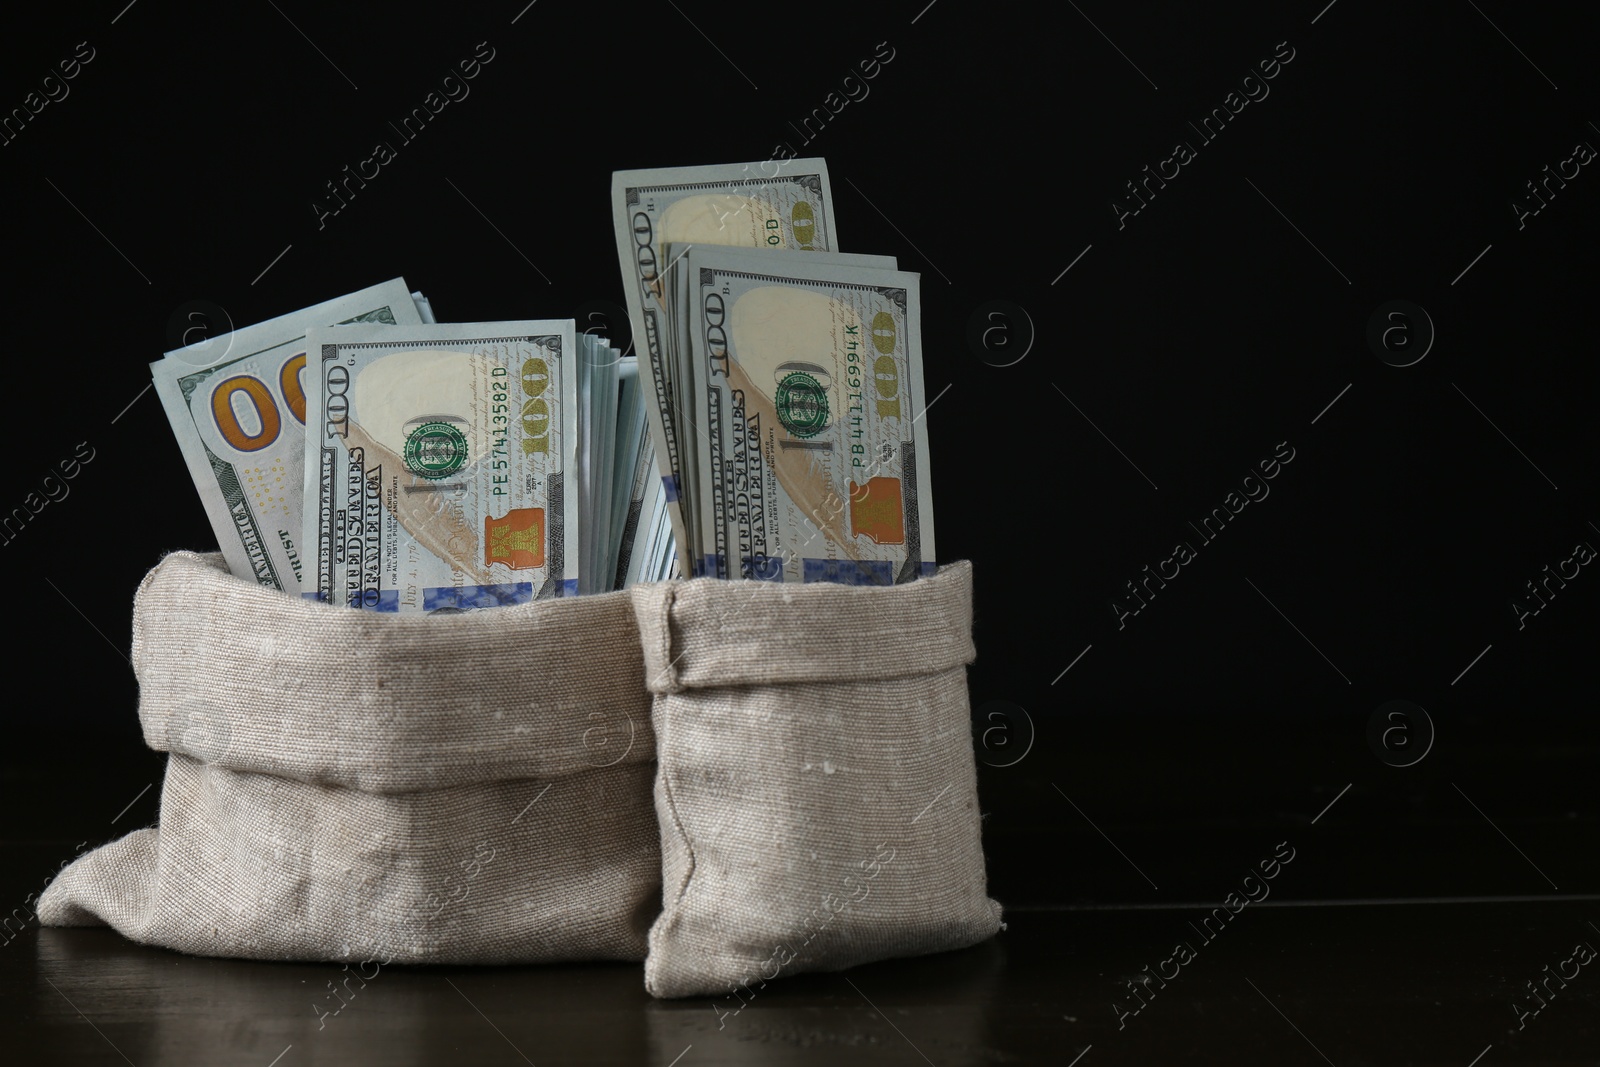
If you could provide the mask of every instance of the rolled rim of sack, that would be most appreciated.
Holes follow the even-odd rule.
[[[875,681],[917,675],[971,663],[976,653],[972,638],[972,564],[967,560],[942,566],[935,575],[896,586],[853,586],[822,582],[800,585],[743,580],[700,579],[635,587],[633,591],[644,628],[644,678],[652,693],[664,693],[705,686],[772,685],[811,681]]]
[[[189,756],[214,766],[386,794],[505,779],[552,778],[618,764],[650,762],[655,757],[637,626],[628,593],[556,599],[447,616],[386,615],[295,598],[229,574],[219,552],[170,554],[144,578],[135,597],[132,661],[141,691],[139,712],[145,739],[152,749]]]

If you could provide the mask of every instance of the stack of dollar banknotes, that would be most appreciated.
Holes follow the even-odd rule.
[[[152,365],[154,381],[232,573],[307,598],[383,612],[452,612],[612,590],[678,576],[887,585],[934,571],[917,274],[898,271],[893,258],[839,252],[828,172],[820,158],[616,173],[612,191],[615,230],[637,355],[623,353],[570,319],[439,324],[427,299],[399,279],[173,351]]]

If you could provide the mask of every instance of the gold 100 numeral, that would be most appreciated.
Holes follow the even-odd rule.
[[[897,326],[893,315],[885,311],[880,311],[874,316],[871,326],[871,337],[874,347],[880,354],[875,360],[873,366],[874,383],[878,396],[876,400],[877,413],[879,417],[901,417],[901,405],[898,393],[898,367],[893,357],[897,339]]]
[[[534,357],[526,360],[522,367],[522,381],[525,397],[521,413],[523,429],[522,450],[526,453],[549,453],[550,412],[548,403],[543,396],[549,385],[549,366],[543,358]]]

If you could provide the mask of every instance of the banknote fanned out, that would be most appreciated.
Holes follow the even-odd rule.
[[[578,350],[572,321],[528,321],[387,328],[344,326],[311,331],[313,365],[308,369],[304,536],[313,563],[303,596],[383,612],[457,611],[577,594],[579,573],[578,447]]]
[[[417,325],[433,314],[424,297],[397,279],[172,351],[151,365],[153,381],[231,573],[295,594],[300,592],[303,560],[302,494],[306,409],[307,330],[336,323]]]
[[[699,509],[697,574],[774,581],[883,585],[903,583],[933,572],[935,559],[920,334],[919,275],[844,261],[840,257],[755,254],[736,249],[699,246],[687,252],[683,265],[692,284],[696,319],[690,331],[699,458],[693,496]]]
[[[614,499],[612,484],[616,474],[618,421],[622,371],[625,361],[620,351],[610,346],[606,340],[588,331],[578,336],[579,403],[578,407],[579,447],[579,509],[580,517],[579,592],[583,594],[611,591],[616,568],[611,552],[611,530],[617,519],[613,513]]]
[[[838,245],[826,162],[820,159],[792,159],[749,163],[615,172],[612,187],[613,222],[633,335],[639,346],[640,372],[646,396],[652,446],[666,494],[666,509],[676,543],[687,553],[697,516],[681,499],[694,479],[698,427],[686,425],[689,411],[684,395],[687,353],[675,351],[673,313],[663,281],[669,265],[666,246],[728,245],[762,249],[830,250]]]

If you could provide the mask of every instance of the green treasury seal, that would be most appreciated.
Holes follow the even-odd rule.
[[[459,429],[447,422],[431,421],[418,426],[408,434],[404,446],[403,461],[407,469],[418,476],[430,479],[439,479],[455,473],[465,465],[468,457],[467,439]]]
[[[775,398],[777,416],[784,427],[796,438],[810,438],[826,428],[829,423],[829,409],[826,391],[814,376],[801,372],[791,372],[779,382]]]

